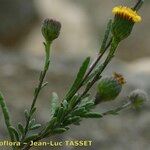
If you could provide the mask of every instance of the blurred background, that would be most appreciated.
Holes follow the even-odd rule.
[[[113,16],[111,11],[114,6],[124,4],[132,7],[138,0],[107,0],[103,1],[99,0],[43,0],[0,0],[0,85],[0,91],[2,91],[6,100],[12,116],[13,123],[24,122],[23,114],[23,110],[30,106],[33,94],[33,90],[37,82],[39,73],[42,67],[44,54],[43,43],[43,38],[40,31],[41,23],[45,18],[54,18],[58,20],[62,23],[62,28],[60,37],[54,42],[53,46],[50,71],[48,72],[47,79],[49,83],[48,87],[44,89],[41,93],[37,103],[38,110],[36,118],[41,123],[45,122],[48,120],[50,113],[50,103],[51,93],[56,91],[61,98],[73,80],[78,69],[83,59],[87,56],[95,57],[100,47],[101,43],[108,20]],[[81,123],[81,126],[72,126],[72,129],[65,134],[60,136],[54,137],[54,139],[68,139],[72,140],[79,139],[85,139],[93,141],[92,147],[86,147],[81,149],[94,150],[150,150],[150,103],[147,102],[140,111],[132,110],[122,112],[119,116],[109,116],[100,120],[86,120]],[[137,88],[143,89],[150,94],[150,51],[149,47],[150,43],[150,0],[145,0],[145,3],[139,13],[141,14],[143,20],[142,23],[136,24],[131,36],[120,44],[116,57],[107,68],[104,74],[107,75],[111,75],[115,71],[123,74],[127,81],[127,82],[121,94],[115,102],[98,106],[97,110],[102,111],[119,105],[124,100],[126,100],[126,96],[131,91]],[[0,139],[7,139],[2,113],[0,111]],[[59,150],[70,150],[75,149],[72,147],[63,147]],[[93,96],[95,93],[93,89]],[[46,149],[50,148],[42,148]]]

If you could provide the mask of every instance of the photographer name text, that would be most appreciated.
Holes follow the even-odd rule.
[[[90,140],[67,140],[63,141],[40,141],[36,142],[32,141],[30,142],[30,146],[37,147],[41,147],[45,146],[56,147],[68,146],[75,147],[88,147],[92,145],[92,141]],[[0,141],[0,147],[6,146],[4,147],[10,147],[14,146],[19,147],[21,146],[21,142],[17,141],[19,142],[12,142],[8,140],[2,140],[4,141]],[[24,143],[24,145],[27,145],[27,143]]]

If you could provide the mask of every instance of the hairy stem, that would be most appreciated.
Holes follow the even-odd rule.
[[[35,92],[32,103],[29,114],[29,116],[26,123],[24,135],[23,134],[22,141],[23,141],[28,131],[29,122],[30,122],[32,116],[31,115],[32,112],[35,106],[37,99],[42,88],[42,87],[44,80],[45,77],[49,67],[50,59],[50,48],[51,44],[52,43],[49,42],[45,43],[45,52],[46,54],[45,59],[45,63],[43,71],[41,72],[38,85],[35,91]]]
[[[134,5],[133,10],[138,11],[140,9],[144,2],[144,0],[139,0],[135,6]]]
[[[93,79],[87,86],[84,91],[81,95],[79,99],[79,102],[86,93],[87,95],[87,93],[95,83],[96,82],[100,79],[100,76],[101,74],[107,66],[114,56],[114,54],[117,48],[118,44],[113,38],[111,45],[111,47],[109,53],[107,57],[102,65],[102,67]]]
[[[129,107],[130,105],[131,107],[131,102],[129,102],[125,104],[114,109],[112,109],[103,113],[102,112],[102,116],[104,116],[118,113],[123,110]]]

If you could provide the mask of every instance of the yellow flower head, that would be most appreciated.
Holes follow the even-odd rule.
[[[137,12],[128,7],[122,6],[116,6],[118,7],[114,7],[112,11],[115,15],[120,16],[126,19],[135,23],[139,22],[143,19],[140,18],[142,17],[138,15]]]

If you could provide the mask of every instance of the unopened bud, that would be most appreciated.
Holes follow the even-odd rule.
[[[59,34],[60,34],[61,24],[61,23],[52,19],[45,19],[42,25],[42,26],[41,30],[43,35],[46,40],[46,41],[51,42],[57,38],[58,38]]]
[[[142,90],[138,89],[137,89],[133,91],[132,91],[129,96],[129,100],[131,101],[132,105],[134,108],[138,108],[144,104],[144,103],[147,99],[147,97],[148,97],[146,92]]]

